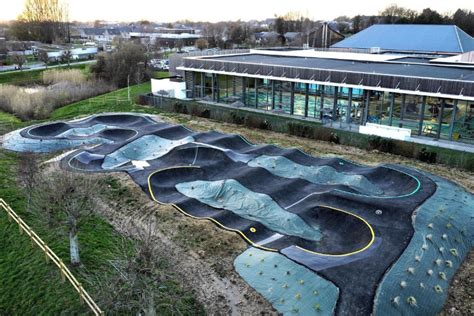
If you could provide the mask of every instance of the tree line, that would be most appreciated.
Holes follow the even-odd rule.
[[[19,15],[17,19],[11,26],[10,33],[19,40],[28,41],[38,41],[49,44],[54,43],[63,43],[69,41],[70,31],[70,26],[67,5],[61,0],[26,0],[24,6],[23,12]]]
[[[393,4],[380,11],[377,15],[357,15],[353,17],[343,16],[338,17],[331,21],[316,21],[298,12],[291,12],[262,21],[230,21],[213,23],[207,22],[177,21],[180,23],[201,30],[207,41],[206,43],[200,43],[200,49],[217,47],[223,49],[239,47],[266,46],[278,46],[285,45],[300,46],[306,43],[317,47],[322,31],[323,24],[328,24],[331,31],[331,37],[340,33],[347,35],[356,33],[374,24],[454,24],[458,26],[470,35],[474,37],[474,12],[466,9],[458,9],[452,14],[443,14],[429,8],[420,11],[416,11]],[[20,40],[34,40],[46,43],[63,43],[69,41],[69,35],[68,9],[62,0],[26,0],[23,12],[11,26],[10,34]],[[264,42],[260,42],[255,35],[261,32],[271,33]],[[300,35],[290,41],[284,36],[289,33],[297,33]],[[151,27],[151,22],[141,20],[140,24],[147,22]]]
[[[471,36],[474,36],[474,12],[466,9],[458,9],[452,14],[442,14],[429,8],[425,8],[421,12],[398,6],[394,4],[387,7],[383,10],[379,12],[379,15],[367,16],[357,15],[350,19],[352,26],[350,33],[356,33],[374,24],[455,24]]]

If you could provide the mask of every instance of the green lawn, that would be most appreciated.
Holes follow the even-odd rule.
[[[58,270],[54,265],[45,263],[44,256],[40,250],[33,246],[26,235],[21,235],[15,222],[9,222],[5,213],[0,210],[0,315],[45,315],[64,314],[64,315],[89,313],[87,307],[81,304],[78,295],[69,283],[62,283]],[[79,240],[81,247],[81,257],[84,267],[71,270],[94,298],[94,288],[87,280],[104,277],[112,269],[109,260],[118,260],[123,253],[116,247],[124,239],[105,220],[96,216],[87,221],[79,233]],[[19,155],[0,148],[0,195],[36,232],[64,262],[68,262],[69,258],[67,233],[63,227],[48,227],[45,221],[30,213],[25,211],[26,200],[15,179]],[[66,106],[55,111],[50,119],[68,119],[76,116],[115,111],[155,113],[159,112],[152,108],[139,106],[127,100],[128,89],[121,89],[110,93]],[[195,313],[202,314],[202,309],[191,294],[183,291],[180,284],[171,278],[162,282],[159,296],[160,314],[172,314],[178,307],[184,315],[197,308]],[[12,115],[0,112],[0,135],[12,130],[29,125],[35,122],[22,122]],[[150,92],[150,82],[131,87],[132,101],[140,94]],[[116,194],[126,194],[117,189],[111,179],[112,183],[104,183],[104,194],[111,198]],[[173,309],[169,310],[167,304],[174,300],[170,298],[178,298]],[[163,275],[171,275],[167,271],[163,271]],[[96,297],[96,301],[101,301]]]

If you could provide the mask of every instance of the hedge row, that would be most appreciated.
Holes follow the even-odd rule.
[[[296,136],[342,144],[368,150],[376,150],[415,159],[429,163],[439,163],[474,172],[474,154],[438,147],[362,134],[325,127],[321,123],[292,116],[272,113],[246,108],[240,108],[194,101],[187,101],[165,98],[158,99],[145,95],[140,97],[140,103],[156,106],[166,111],[191,115],[256,128],[289,134]]]

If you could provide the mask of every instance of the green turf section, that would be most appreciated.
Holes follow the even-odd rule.
[[[78,295],[69,283],[62,283],[58,269],[52,264],[46,264],[44,255],[39,248],[33,246],[25,234],[20,234],[16,223],[8,221],[6,213],[0,210],[0,314],[15,315],[27,315],[82,314],[89,313],[87,306],[81,304]],[[100,306],[100,301],[97,292],[90,280],[99,280],[104,283],[109,272],[117,272],[111,267],[110,261],[122,259],[123,248],[119,249],[116,244],[123,244],[123,238],[102,218],[96,216],[89,219],[81,228],[79,235],[83,267],[70,269]],[[69,261],[69,240],[64,226],[51,227],[36,214],[26,212],[26,199],[16,181],[16,168],[18,164],[18,154],[6,151],[0,148],[0,195],[34,230],[65,263]],[[52,115],[51,120],[65,119],[94,113],[119,111],[157,113],[154,108],[137,106],[134,101],[138,95],[150,91],[150,82],[130,87],[132,101],[128,101],[128,89],[122,89],[100,96],[72,104],[56,110]],[[156,291],[155,304],[159,315],[185,314],[203,315],[202,306],[197,303],[192,293],[183,290],[180,284],[175,280],[166,263],[161,260],[159,274],[167,277],[161,277]],[[37,122],[22,122],[12,115],[0,111],[0,135]],[[101,193],[106,199],[117,200],[128,190],[112,178],[106,178],[103,187],[108,189]],[[115,312],[137,314],[137,310],[120,310]]]

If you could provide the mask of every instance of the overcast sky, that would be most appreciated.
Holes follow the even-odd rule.
[[[376,14],[385,7],[393,3],[416,10],[420,10],[429,7],[442,13],[453,12],[458,8],[474,10],[474,0],[370,0],[342,0],[332,1],[298,0],[168,0],[68,0],[71,20],[90,21],[101,19],[111,21],[134,21],[143,19],[166,22],[187,19],[195,21],[209,21],[262,19],[272,17],[276,14],[283,14],[289,11],[298,11],[311,18],[329,20],[341,15],[353,16],[359,14],[371,15]],[[24,0],[2,0],[0,11],[0,20],[9,20],[14,19],[21,13]]]

